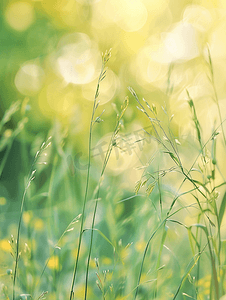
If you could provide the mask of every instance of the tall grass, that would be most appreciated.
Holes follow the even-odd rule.
[[[190,238],[191,248],[193,251],[193,265],[184,275],[180,284],[172,299],[176,299],[186,278],[197,264],[199,265],[199,260],[205,249],[207,247],[209,255],[209,260],[211,267],[211,282],[209,295],[209,299],[213,299],[218,300],[224,293],[223,283],[221,277],[224,272],[222,268],[221,256],[223,255],[222,251],[221,228],[222,217],[225,212],[225,193],[220,206],[216,204],[219,196],[216,190],[219,186],[225,185],[225,180],[218,186],[215,185],[215,181],[216,167],[221,167],[217,165],[216,150],[216,139],[219,133],[218,131],[221,127],[224,144],[225,138],[224,132],[222,119],[214,83],[213,68],[210,53],[208,50],[209,63],[211,74],[211,81],[214,91],[214,100],[218,108],[220,123],[212,132],[209,139],[204,144],[202,134],[202,130],[195,107],[195,103],[187,90],[188,104],[190,108],[200,150],[199,155],[191,166],[189,170],[186,170],[181,159],[177,144],[178,140],[174,137],[170,128],[170,121],[166,130],[163,126],[162,123],[158,118],[155,106],[150,106],[148,102],[144,99],[142,104],[135,92],[131,87],[129,89],[139,106],[137,107],[148,119],[151,123],[156,141],[159,143],[162,153],[169,156],[173,162],[177,171],[181,173],[184,177],[180,189],[184,182],[189,181],[192,185],[194,189],[189,192],[194,198],[200,211],[197,224],[188,227],[183,223],[170,219],[172,209],[179,197],[177,196],[174,198],[166,214],[166,217],[160,226],[173,221],[187,229]],[[147,185],[146,193],[149,196],[158,180],[152,177],[152,182],[148,184],[151,175],[147,174],[147,179],[138,181],[135,189],[137,193],[142,185]],[[147,251],[152,239],[159,227],[158,226],[147,242],[144,252],[137,283],[134,299],[136,299],[138,294],[141,276]],[[203,181],[196,180],[192,175],[193,168],[199,156],[202,163],[199,171],[202,175]],[[202,250],[198,238],[199,230],[206,236],[206,243]],[[164,243],[166,232],[163,232],[160,253]],[[212,152],[210,158],[208,152],[208,147],[211,143]],[[162,108],[169,121],[167,109],[162,107]],[[199,279],[199,268],[198,266],[196,279]],[[192,234],[192,228],[196,228],[196,234]],[[195,299],[198,299],[198,289]],[[211,221],[214,217],[216,222]],[[158,297],[156,292],[154,298]],[[194,249],[198,250],[197,254]],[[193,284],[197,285],[197,281]]]
[[[97,101],[99,94],[100,82],[105,78],[106,74],[106,72],[105,67],[110,57],[110,51],[104,54],[102,60],[102,67],[98,80],[97,87],[94,99],[92,114],[90,123],[89,136],[88,157],[87,179],[86,180],[85,194],[84,199],[82,211],[81,224],[79,236],[79,240],[78,245],[76,258],[74,270],[72,280],[70,295],[69,299],[72,300],[74,297],[74,287],[77,271],[78,265],[81,246],[82,240],[82,235],[84,231],[84,227],[85,213],[87,200],[89,184],[90,174],[91,159],[92,137],[92,132],[94,124],[100,122],[101,120],[99,115],[95,120],[95,114],[99,104]],[[87,293],[88,271],[86,274],[86,280],[85,299]],[[91,235],[91,248],[92,246],[92,233]],[[87,270],[89,265],[89,260],[88,259]],[[94,218],[93,218],[95,221],[95,210],[94,212]],[[96,210],[97,203],[96,201],[95,209]]]
[[[77,254],[76,258],[75,267],[73,275],[72,285],[70,295],[70,300],[73,299],[74,289],[75,280],[78,266],[79,256],[81,245],[82,239],[82,235],[84,231],[85,210],[86,206],[88,190],[89,182],[89,178],[91,162],[91,154],[92,134],[92,130],[95,123],[99,123],[102,121],[100,118],[103,113],[95,119],[95,113],[98,106],[99,102],[97,104],[97,99],[99,95],[100,82],[105,78],[106,72],[105,68],[106,64],[110,58],[110,51],[103,54],[102,69],[98,81],[94,100],[93,109],[90,126],[89,141],[88,166],[86,187],[85,190],[85,195],[82,213],[81,224]],[[87,299],[88,291],[88,284],[89,270],[93,240],[95,221],[97,211],[98,203],[100,200],[99,196],[100,192],[100,188],[102,183],[105,170],[111,154],[112,150],[116,143],[117,135],[120,129],[121,120],[128,106],[128,98],[126,98],[121,108],[121,112],[117,116],[117,121],[109,143],[108,148],[106,152],[99,180],[96,188],[94,192],[94,197],[95,201],[93,214],[92,221],[90,237],[90,244],[88,254],[86,271],[85,280],[85,292],[84,299]]]
[[[12,299],[15,300],[15,289],[17,274],[18,267],[18,263],[20,256],[20,237],[22,218],[27,192],[31,184],[31,183],[35,178],[36,169],[34,169],[36,164],[43,153],[50,145],[51,143],[50,141],[51,137],[49,137],[46,142],[43,142],[39,150],[37,151],[33,162],[31,168],[27,181],[23,195],[21,203],[19,219],[18,223],[17,236],[15,241],[14,243],[14,238],[11,239],[11,244],[14,251],[13,255],[15,259],[15,265],[13,275],[13,286],[12,291],[13,289]],[[44,163],[46,162],[41,162]]]
[[[226,269],[225,242],[221,236],[221,231],[226,208],[226,201],[225,182],[217,156],[217,145],[222,139],[225,150],[225,136],[222,117],[215,85],[212,59],[208,48],[208,66],[210,73],[210,82],[213,88],[213,98],[218,110],[219,121],[209,132],[209,137],[205,140],[195,101],[186,89],[187,103],[196,137],[192,140],[199,152],[188,165],[184,155],[179,136],[175,136],[167,106],[161,108],[164,114],[163,120],[155,105],[144,99],[140,100],[140,96],[129,86],[129,91],[137,103],[137,107],[142,115],[151,124],[151,132],[146,132],[158,145],[158,149],[152,157],[147,157],[148,163],[142,166],[144,170],[140,178],[135,185],[135,191],[134,195],[118,196],[116,192],[118,187],[114,187],[111,195],[111,187],[104,186],[104,180],[108,163],[113,150],[118,144],[119,132],[122,126],[122,120],[129,103],[129,97],[126,97],[117,116],[115,125],[99,173],[99,178],[91,179],[92,153],[92,143],[94,126],[102,122],[103,111],[100,115],[96,116],[99,105],[99,93],[102,81],[107,74],[106,64],[110,58],[110,50],[103,55],[101,72],[98,79],[89,126],[88,159],[87,172],[85,180],[84,198],[81,211],[69,224],[58,239],[35,280],[35,287],[33,291],[33,297],[38,300],[46,298],[75,300],[76,289],[82,281],[79,276],[85,273],[84,289],[79,299],[86,300],[94,296],[89,291],[89,286],[98,288],[97,297],[107,300],[138,299],[173,299],[219,300],[226,292],[226,287],[224,282]],[[40,293],[40,287],[46,286],[42,282],[47,271],[50,259],[55,253],[56,249],[62,250],[60,245],[67,233],[72,231],[77,233],[78,239],[74,263],[67,275],[67,282],[71,279],[69,286],[70,293],[66,296],[65,288],[63,296],[58,294],[57,286],[59,282],[52,280],[55,292],[52,298],[45,292]],[[36,154],[27,180],[21,202],[16,239],[11,238],[12,253],[14,260],[14,270],[9,273],[12,278],[12,300],[18,299],[16,291],[20,256],[22,219],[28,190],[35,177],[36,167],[40,157],[49,145],[49,138],[40,148]],[[98,233],[100,238],[113,249],[113,259],[107,259],[107,271],[102,265],[96,257],[96,271],[97,282],[93,282],[93,268],[92,255],[95,245],[94,232]],[[172,225],[186,233],[186,238],[177,237],[174,242],[179,243],[191,256],[183,257],[180,263],[176,255],[167,245],[169,237],[168,228]],[[170,252],[179,265],[179,271],[172,271],[172,275],[169,279],[163,271],[167,269],[167,263],[163,264],[165,249]],[[108,209],[108,214],[105,218],[106,231],[96,227],[97,212],[99,203],[103,203]],[[85,228],[85,221],[87,220],[90,185],[93,189],[94,207],[90,215],[91,223],[91,228]],[[171,185],[170,197],[165,197],[166,187],[163,182],[165,178],[170,178],[175,173],[179,179],[179,184]],[[54,161],[54,170],[49,181],[49,209],[52,209],[53,180],[57,175],[57,162]],[[192,224],[186,224],[182,217],[185,212],[191,212],[194,208],[197,213],[196,221]],[[11,108],[0,124],[0,130],[4,125],[19,108],[19,102]],[[174,90],[170,77],[173,71],[173,64],[169,67],[167,93],[169,98]],[[204,269],[210,276],[208,289],[203,292],[201,283],[204,277]],[[124,204],[129,209],[120,215],[119,204]],[[134,236],[127,238],[129,228],[133,226],[133,222],[138,226],[131,230]],[[0,175],[5,165],[5,161],[9,151],[7,150],[0,168]],[[81,251],[83,242],[88,244],[84,258]],[[30,294],[21,294],[19,299],[32,299]],[[192,203],[183,203],[183,199],[189,195]],[[73,225],[80,220],[80,228],[77,232]],[[4,286],[3,293],[4,299],[10,299]],[[141,235],[145,242],[144,248],[139,245]],[[64,268],[68,268],[70,259],[66,259]],[[166,284],[171,294],[164,294]],[[167,167],[162,166],[161,160],[167,163]],[[121,237],[128,242],[125,247]],[[86,240],[84,236],[85,232],[89,234]],[[10,140],[8,144],[9,150],[12,145]],[[142,218],[141,210],[145,211]],[[70,189],[69,183],[65,189]],[[145,197],[142,191],[145,187]],[[223,196],[218,192],[223,190]],[[173,267],[168,263],[169,269]],[[117,178],[113,176],[117,183]]]

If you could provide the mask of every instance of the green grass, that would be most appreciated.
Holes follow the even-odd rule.
[[[50,147],[49,139],[38,147],[29,171],[25,183],[23,178],[19,180],[19,192],[16,201],[20,203],[20,208],[2,222],[5,233],[1,238],[0,246],[2,251],[0,280],[2,285],[1,299],[70,299],[101,299],[105,300],[140,299],[176,299],[219,300],[226,292],[225,278],[226,264],[226,243],[221,236],[226,205],[225,182],[217,151],[220,142],[225,149],[224,121],[222,118],[214,80],[214,75],[210,51],[207,64],[210,72],[210,83],[213,88],[213,98],[218,110],[219,122],[215,122],[215,127],[209,129],[209,136],[205,140],[195,101],[187,90],[187,103],[195,134],[183,140],[176,134],[167,104],[158,112],[156,106],[141,98],[141,93],[137,93],[129,86],[130,95],[125,98],[112,126],[112,132],[101,163],[97,162],[92,155],[96,133],[108,120],[100,109],[98,100],[102,81],[107,74],[106,65],[110,57],[110,51],[103,55],[102,66],[92,107],[89,131],[88,144],[87,167],[79,169],[73,160],[74,152],[70,128],[66,132],[56,120],[47,134],[52,136]],[[108,168],[112,154],[116,151],[126,152],[120,146],[120,135],[125,130],[124,121],[130,101],[136,101],[141,119],[145,117],[151,129],[146,133],[158,146],[152,157],[147,150],[145,156],[140,157],[140,167],[143,171],[139,180],[132,185],[126,170],[124,175],[112,174]],[[0,176],[4,174],[16,137],[26,133],[24,127],[27,117],[23,115],[11,135],[4,134],[1,140],[1,150],[5,149],[0,166]],[[20,102],[15,102],[5,114],[0,124],[0,131],[20,109]],[[171,77],[173,66],[169,66],[167,96],[172,97]],[[21,152],[16,153],[18,157],[25,157],[29,151],[21,138]],[[0,212],[8,213],[13,205],[7,204],[8,208]],[[187,217],[192,217],[193,223],[186,222]],[[39,144],[41,136],[34,143]],[[131,184],[124,187],[126,181]],[[136,172],[131,168],[129,172]]]

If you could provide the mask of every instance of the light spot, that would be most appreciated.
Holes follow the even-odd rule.
[[[144,45],[145,42],[147,37],[139,32],[128,32],[122,31],[122,34],[121,39],[125,48],[129,54],[133,54],[138,52],[140,48]]]
[[[33,22],[35,18],[34,10],[32,5],[30,3],[24,2],[19,2],[21,1],[10,4],[7,8],[5,13],[5,17],[9,25],[14,29],[18,31],[23,31],[29,28],[29,27]]]
[[[224,0],[219,0],[218,3],[218,4],[221,8],[226,9],[226,1]],[[225,294],[225,298],[226,300],[226,296]]]
[[[153,0],[142,0],[142,1],[145,5],[150,13],[157,15],[161,14],[164,10],[166,10],[167,7],[168,9],[168,4],[169,0],[157,0],[159,1]]]
[[[16,75],[15,78],[15,85],[18,90],[21,94],[31,96],[37,94],[41,88],[43,84],[44,78],[44,73],[43,69],[39,66],[33,63],[25,63],[19,70]]]
[[[73,107],[75,106],[76,96],[77,96],[72,85],[66,85],[59,79],[51,78],[47,81],[51,81],[47,84],[46,84],[39,95],[39,104],[40,108],[45,115],[53,115],[54,113],[58,115],[58,117],[64,118],[67,117],[71,116],[74,112]]]
[[[136,141],[136,134],[129,134],[125,136],[122,135],[118,135],[117,139],[113,145],[112,151],[107,166],[110,170],[116,174],[118,174],[134,166],[137,161],[139,156],[140,156],[141,150],[139,147],[140,146]],[[111,136],[107,134],[100,140],[98,142],[93,149],[93,153],[92,154],[96,161],[96,163],[102,163],[106,154],[110,140]]]
[[[140,29],[144,26],[147,20],[148,14],[147,10],[144,4],[139,0],[116,0],[114,1],[108,0],[106,4],[106,13],[109,17],[111,19],[120,27],[124,30],[130,32],[138,31]]]
[[[79,33],[75,33],[66,36],[62,38],[59,44],[60,48],[58,53],[57,64],[58,70],[61,75],[64,79],[66,83],[81,84],[86,84],[94,80],[98,76],[101,66],[101,58],[100,53],[95,45],[94,45],[86,34]]]
[[[195,28],[202,32],[204,32],[208,31],[211,27],[213,20],[213,19],[210,12],[204,7],[199,5],[191,5],[187,6],[183,14],[183,20],[184,22],[192,24]]]
[[[225,60],[226,52],[226,42],[225,38],[226,26],[226,22],[224,18],[224,21],[220,22],[219,25],[214,28],[209,42],[210,46],[210,51],[212,59],[214,58],[218,60],[220,59]]]
[[[87,0],[76,0],[77,2],[83,4],[83,5],[87,5]],[[92,0],[92,5],[96,3],[101,2],[101,0]],[[75,0],[73,0],[73,1],[74,1]]]
[[[170,56],[171,56],[172,61],[183,60],[189,60],[194,58],[198,56],[199,54],[199,49],[198,47],[196,33],[194,28],[192,24],[191,24],[180,22],[171,32],[167,33],[164,40],[164,44],[166,52]]]
[[[161,35],[161,39],[155,39],[151,40],[150,45],[146,47],[147,48],[142,51],[146,51],[148,57],[149,53],[149,59],[157,63],[163,67],[163,64],[168,64],[172,62],[178,62],[186,60],[190,60],[200,55],[199,49],[196,29],[192,24],[180,22],[181,23],[176,24],[174,28],[169,32],[163,32]]]
[[[138,53],[135,61],[132,66],[132,70],[136,77],[138,84],[146,88],[150,89],[154,86],[158,84],[158,82],[165,82],[167,73],[169,60],[168,59],[166,63],[167,56],[166,58],[165,55],[161,55],[161,53],[157,53],[159,48],[158,41],[153,41],[155,42],[150,42],[150,44],[142,48]]]

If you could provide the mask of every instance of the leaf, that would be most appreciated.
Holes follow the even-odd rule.
[[[201,182],[197,180],[193,179],[192,180],[193,182],[201,186],[205,189],[208,194],[210,194],[209,190],[207,190],[209,189],[205,186],[206,185]]]
[[[194,224],[192,225],[188,228],[196,227],[202,229],[205,233],[208,241],[208,232],[206,226],[201,224]]]
[[[179,165],[180,164],[178,159],[173,153],[169,151],[165,151],[164,153],[168,153],[173,160]]]
[[[195,250],[193,245],[192,240],[193,239],[198,247],[199,250],[200,248],[200,246],[194,235],[191,230],[191,229],[192,228],[188,229],[188,236],[190,244],[191,250],[194,257],[195,253]]]
[[[216,226],[213,222],[213,220],[212,222],[208,215],[207,214],[206,216],[210,223],[213,227],[217,227]]]
[[[201,255],[203,252],[205,248],[198,254],[196,259],[194,258],[193,257],[194,262],[191,267],[190,267],[186,273],[185,272],[178,287],[175,294],[174,295],[173,300],[175,300],[177,297],[179,293],[179,292],[183,285],[185,281],[197,263],[201,256]]]
[[[223,197],[219,211],[219,224],[221,225],[223,217],[225,212],[226,204],[226,191]]]
[[[112,246],[114,251],[115,251],[115,247],[113,243],[98,229],[94,228],[93,230],[98,232],[108,243]]]

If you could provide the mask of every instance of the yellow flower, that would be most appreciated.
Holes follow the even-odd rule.
[[[137,252],[141,252],[141,254],[144,250],[146,245],[145,241],[138,241],[135,245],[135,250],[136,248]]]
[[[106,257],[105,257],[103,258],[102,259],[102,263],[105,265],[111,265],[112,264],[112,260],[110,258]]]
[[[2,205],[2,206],[6,204],[6,198],[4,197],[0,197],[0,205]]]
[[[11,247],[9,241],[6,239],[4,239],[0,241],[0,249],[1,249],[6,252],[10,252],[11,251]]]
[[[33,214],[31,214],[33,213],[29,211],[25,211],[23,214],[23,222],[27,225],[28,225],[31,219]]]
[[[90,267],[94,269],[96,268],[96,264],[94,259],[91,259],[90,262]]]
[[[211,290],[207,289],[204,291],[204,295],[209,295],[210,291]]]
[[[59,257],[57,256],[54,256],[50,257],[50,258],[47,265],[49,269],[55,270],[59,270],[59,265],[60,267],[59,261]]]
[[[84,284],[80,284],[76,286],[75,289],[75,299],[78,300],[83,300],[84,298],[85,289],[85,285]],[[88,287],[88,296],[91,300],[94,296],[94,294],[91,288],[92,287]]]
[[[34,226],[35,230],[40,231],[44,228],[44,222],[40,219],[38,218],[34,220]]]

